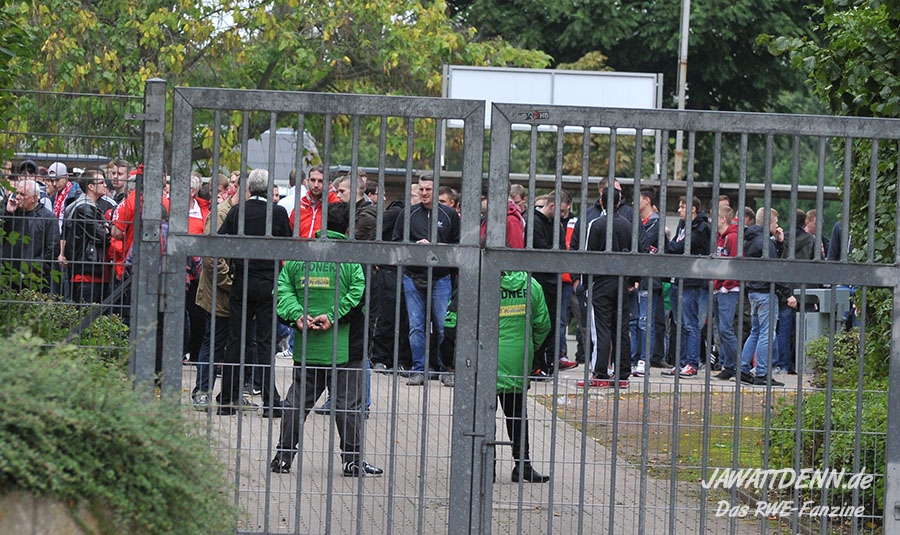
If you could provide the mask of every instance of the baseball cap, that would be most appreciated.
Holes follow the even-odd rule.
[[[18,167],[18,174],[27,174],[36,175],[38,171],[38,167],[36,163],[32,160],[24,160]]]
[[[68,176],[68,170],[66,165],[60,162],[54,162],[48,169],[48,176],[56,178],[66,176]]]

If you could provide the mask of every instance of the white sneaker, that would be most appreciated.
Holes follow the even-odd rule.
[[[614,367],[608,367],[608,377],[616,377],[615,375],[615,371]]]
[[[632,367],[632,375],[639,377],[643,377],[645,374],[646,368],[644,360],[640,360],[637,365]]]

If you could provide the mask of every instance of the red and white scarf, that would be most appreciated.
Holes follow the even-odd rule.
[[[66,186],[61,190],[57,191],[53,209],[55,214],[57,218],[60,218],[63,211],[65,199],[66,199],[73,186],[72,181],[67,181]]]

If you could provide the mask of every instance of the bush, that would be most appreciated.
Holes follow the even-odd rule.
[[[4,365],[0,369],[0,407],[0,489],[29,491],[57,499],[72,506],[83,504],[101,521],[102,533],[181,534],[233,533],[237,515],[228,492],[224,467],[218,465],[205,438],[198,436],[176,405],[162,401],[149,403],[135,394],[121,367],[111,367],[71,345],[46,346],[43,340],[21,332],[4,341],[0,353]]]
[[[827,467],[837,470],[845,469],[848,475],[855,473],[854,462],[857,457],[854,445],[858,438],[860,465],[868,473],[884,474],[886,469],[887,375],[880,355],[876,352],[866,351],[863,372],[863,390],[859,392],[859,331],[854,330],[834,336],[833,356],[829,357],[829,338],[824,337],[811,341],[807,346],[807,354],[815,374],[812,384],[818,388],[827,387],[827,374],[830,364],[832,375],[832,389],[830,400],[826,391],[820,390],[804,395],[801,402],[799,426],[797,420],[797,404],[794,398],[780,398],[772,425],[770,444],[771,465],[783,467],[818,468]],[[877,477],[870,489],[860,489],[859,503],[866,506],[866,514],[881,518],[884,510],[884,477]],[[845,505],[850,503],[849,491],[832,490],[828,495],[829,505]],[[821,491],[817,489],[803,490],[801,500],[821,500]],[[861,434],[856,434],[857,406],[861,406]],[[831,430],[829,447],[826,451],[824,437],[826,428]],[[799,438],[799,458],[794,457]],[[826,425],[826,414],[829,410],[830,423]]]
[[[30,290],[14,291],[8,290],[0,295],[5,310],[0,314],[0,333],[8,334],[23,328],[29,329],[32,334],[50,344],[57,344],[72,336],[71,344],[93,349],[95,357],[109,364],[124,364],[128,348],[128,327],[122,323],[120,317],[113,315],[99,316],[85,327],[81,325],[90,314],[93,307],[64,302],[59,296]]]

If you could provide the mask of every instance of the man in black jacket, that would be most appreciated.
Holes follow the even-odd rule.
[[[241,366],[242,331],[248,334],[255,328],[258,360],[262,363],[262,395],[265,405],[264,416],[281,416],[281,398],[276,387],[269,391],[271,368],[271,356],[274,288],[279,266],[279,262],[268,260],[232,258],[230,271],[234,278],[230,294],[229,315],[229,335],[223,368],[222,389],[218,414],[229,415],[238,410],[255,410],[259,407],[240,395],[245,376],[250,373]],[[221,235],[238,235],[239,222],[243,215],[245,236],[266,236],[266,213],[271,210],[272,216],[271,236],[291,237],[292,230],[287,213],[283,207],[274,204],[267,199],[268,171],[258,169],[250,172],[247,181],[247,197],[242,214],[240,205],[233,206],[217,232]],[[245,362],[253,360],[245,352]],[[245,287],[247,294],[245,303],[244,296]],[[246,324],[242,323],[246,313]]]
[[[443,338],[443,327],[452,291],[451,280],[452,268],[438,267],[432,269],[431,287],[428,287],[428,269],[423,266],[407,266],[402,277],[409,320],[409,336],[413,359],[413,373],[408,382],[412,386],[423,385],[427,377],[425,333],[430,324],[432,336],[436,336],[439,345]],[[455,210],[434,202],[434,174],[428,173],[419,178],[420,202],[410,206],[408,241],[424,245],[431,244],[433,224],[437,226],[437,244],[457,244],[460,238],[460,217]],[[404,241],[404,223],[405,215],[402,211],[398,216],[392,237],[393,241]],[[425,308],[428,290],[431,290],[431,322],[427,317]]]
[[[592,283],[592,307],[588,310],[591,317],[593,349],[591,357],[592,378],[588,382],[580,381],[576,385],[603,388],[612,388],[616,386],[615,378],[608,375],[608,368],[612,356],[620,388],[628,388],[628,379],[631,375],[629,331],[630,311],[628,305],[628,292],[634,282],[627,278],[621,285],[618,276],[594,275],[583,280],[583,284]],[[614,206],[614,211],[604,210],[603,215],[593,220],[587,230],[587,239],[586,250],[593,251],[627,252],[631,250],[631,224],[616,211],[622,201],[619,191],[608,187],[601,198],[602,206]],[[607,244],[607,234],[610,221],[613,227],[611,243]],[[621,308],[622,324],[618,323],[618,312]],[[618,341],[614,336],[619,329]]]
[[[533,274],[533,278],[542,286],[551,322],[551,331],[540,347],[535,353],[533,364],[532,376],[539,379],[546,379],[552,376],[560,353],[556,352],[556,342],[558,338],[559,316],[556,304],[561,273],[542,272]],[[560,198],[556,199],[555,192],[551,192],[545,199],[543,206],[536,206],[533,221],[533,249],[553,249],[555,229],[557,232],[557,249],[562,252],[566,251],[565,228],[562,224],[554,225],[555,215],[560,208],[568,208],[571,204],[571,197],[565,190],[561,190]]]
[[[751,323],[750,334],[744,345],[741,356],[741,381],[753,385],[763,386],[767,384],[767,377],[769,370],[769,349],[770,323],[777,322],[778,310],[778,296],[787,296],[790,288],[781,284],[775,284],[776,301],[771,301],[769,282],[751,281],[746,283],[750,305]],[[769,231],[763,230],[765,208],[760,208],[756,215],[757,224],[751,226],[746,229],[744,239],[744,255],[748,257],[767,258],[778,258],[783,250],[784,242],[784,232],[778,225],[778,212],[770,208],[770,220]],[[796,299],[791,295],[785,299],[791,307],[796,307]],[[771,377],[771,386],[784,386],[784,384]],[[755,355],[755,374],[750,372]]]
[[[686,378],[695,377],[698,373],[701,348],[701,330],[705,320],[708,298],[705,281],[700,279],[683,279],[680,298],[682,310],[681,319],[682,342],[680,354],[681,369],[674,368],[662,374],[667,375],[679,375]],[[679,201],[678,213],[681,218],[674,237],[666,247],[667,254],[685,254],[687,239],[686,216],[689,209],[691,214],[690,229],[690,248],[688,254],[692,256],[710,256],[711,227],[707,215],[700,210],[700,200],[693,196],[691,206],[687,207],[686,198],[682,196]],[[677,311],[677,305],[673,302],[673,311]]]
[[[32,179],[19,179],[15,191],[6,198],[4,211],[0,216],[5,234],[5,238],[0,245],[0,261],[10,261],[17,277],[12,283],[17,287],[27,287],[44,291],[49,291],[51,287],[52,271],[58,256],[60,235],[58,221],[51,211],[41,203],[41,192],[39,183]]]
[[[105,177],[100,170],[89,169],[83,174],[79,181],[81,195],[65,209],[63,232],[65,247],[60,259],[60,264],[67,268],[71,283],[71,297],[76,302],[102,303],[106,293],[108,269],[112,267],[105,262],[106,251],[110,243],[109,227],[96,203],[106,192]]]

